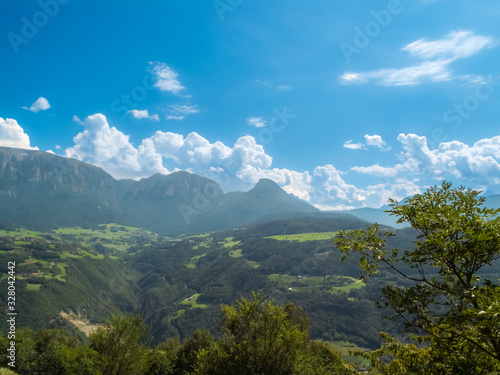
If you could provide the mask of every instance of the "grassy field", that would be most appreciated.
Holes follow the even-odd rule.
[[[333,232],[311,233],[296,234],[284,235],[279,235],[267,237],[265,238],[269,238],[281,241],[296,241],[300,242],[320,240],[326,240],[334,238],[338,232]]]
[[[338,341],[334,342],[326,342],[336,351],[340,354],[343,359],[356,365],[360,367],[367,367],[371,364],[369,360],[360,356],[350,354],[350,351],[365,351],[368,349],[358,347],[354,344],[344,341]]]
[[[40,287],[41,289],[42,284],[33,284],[27,283],[26,289],[30,291],[39,291]]]
[[[186,265],[187,268],[196,268],[196,264],[198,261],[200,259],[205,256],[206,256],[206,253],[203,253],[203,254],[190,258],[190,260]]]
[[[327,278],[320,276],[304,277],[306,276],[296,276],[285,274],[273,274],[268,276],[269,279],[277,282],[279,286],[292,289],[291,290],[297,291],[320,287],[327,287],[331,288],[332,293],[345,293],[352,289],[359,289],[365,286],[365,283],[348,276],[330,276]]]
[[[241,241],[233,241],[233,237],[226,237],[224,242],[222,242],[223,246],[227,248],[233,248],[231,247],[237,246],[241,244]]]
[[[272,280],[277,282],[279,286],[284,287],[290,287],[297,278],[297,277],[291,275],[283,274],[285,275],[273,274],[268,276],[268,278]]]
[[[157,235],[151,232],[138,228],[120,225],[113,223],[100,225],[98,229],[84,229],[79,227],[73,228],[60,228],[54,231],[55,235],[63,239],[69,239],[73,238],[84,246],[90,247],[94,244],[99,244],[120,251],[125,251],[134,244],[137,238],[145,238],[149,241],[157,238]]]
[[[208,307],[208,305],[204,304],[198,304],[197,301],[198,297],[199,299],[200,294],[196,294],[184,300],[180,303],[180,305],[187,306],[193,308],[200,308],[204,309]]]
[[[353,289],[360,289],[367,285],[366,284],[360,280],[357,280],[355,281],[345,285],[339,286],[334,286],[332,287],[332,291],[334,292],[338,291],[339,292],[347,292]]]
[[[230,256],[234,258],[238,258],[243,256],[242,254],[242,250],[240,249],[236,249],[238,250],[231,250],[229,253]]]
[[[247,264],[251,267],[255,268],[255,269],[260,267],[260,264],[256,263],[258,262],[252,261],[247,260]]]
[[[20,228],[21,229],[11,230],[13,231],[0,230],[0,235],[13,236],[31,237],[36,238],[45,238],[43,237],[47,234],[46,233],[36,232]]]
[[[157,235],[151,232],[138,228],[120,225],[113,223],[108,224],[103,224],[97,229],[84,229],[79,227],[67,228],[60,228],[47,233],[37,232],[24,229],[18,229],[11,231],[0,230],[0,235],[25,237],[32,238],[44,239],[50,236],[56,240],[75,240],[81,243],[82,246],[90,247],[94,244],[99,243],[103,245],[120,251],[124,251],[130,247],[133,243],[135,238],[146,238],[149,240],[157,239]],[[27,241],[16,241],[16,245],[29,244]]]

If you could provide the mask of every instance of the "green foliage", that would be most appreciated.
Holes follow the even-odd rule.
[[[142,374],[146,365],[147,351],[142,344],[147,338],[148,329],[142,320],[141,316],[137,315],[132,317],[124,316],[113,316],[104,327],[98,329],[90,335],[91,347],[99,354],[101,366],[103,373],[107,375],[113,375]]]
[[[214,344],[212,335],[210,334],[208,330],[201,330],[197,329],[194,333],[193,337],[185,341],[179,349],[177,353],[176,365],[174,375],[183,375],[193,371],[198,361],[198,354],[203,350],[209,350]]]
[[[381,267],[388,267],[410,282],[405,288],[391,285],[383,287],[384,305],[395,312],[395,318],[403,319],[407,331],[419,334],[412,338],[422,345],[402,345],[385,335],[386,343],[382,350],[373,355],[374,370],[386,374],[451,374],[464,373],[485,374],[500,371],[500,286],[480,276],[500,255],[500,219],[497,215],[500,211],[483,207],[485,199],[479,196],[479,192],[464,188],[452,188],[451,183],[443,182],[442,186],[431,188],[426,192],[409,199],[403,204],[392,201],[388,212],[399,217],[398,223],[408,222],[419,233],[414,248],[403,250],[386,246],[387,241],[393,234],[375,225],[366,229],[340,233],[335,242],[344,253],[357,253],[364,272],[369,275],[377,273]],[[386,366],[383,361],[374,360],[387,353],[395,359]],[[414,370],[414,361],[423,361],[430,369]]]
[[[17,373],[9,369],[6,369],[0,368],[0,375],[17,375]]]
[[[36,332],[23,328],[16,331],[16,371],[21,375],[101,375],[99,363],[97,356],[97,352],[85,346],[78,346],[78,341],[74,336],[70,336],[66,331],[58,329],[43,330]],[[2,337],[0,344],[2,351],[5,352],[9,341],[6,338]],[[1,365],[6,366],[4,356]]]
[[[316,345],[311,343],[308,330],[309,321],[307,315],[300,309],[291,304],[286,306],[275,305],[272,300],[265,300],[263,296],[255,293],[252,299],[243,298],[237,302],[236,306],[222,306],[223,318],[219,327],[223,333],[223,338],[207,348],[200,350],[198,354],[198,362],[195,367],[194,374],[228,375],[239,374],[249,375],[258,374],[326,374],[328,370],[340,367],[345,369],[344,374],[354,374],[352,367],[342,362],[339,356],[329,351],[330,357],[318,353]],[[304,363],[310,363],[309,367]],[[316,360],[321,359],[322,363]]]

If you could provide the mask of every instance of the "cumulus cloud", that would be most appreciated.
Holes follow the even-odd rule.
[[[446,179],[476,186],[494,186],[500,184],[500,136],[480,140],[472,145],[457,141],[443,142],[435,149],[429,149],[426,137],[413,134],[400,134],[397,139],[401,143],[403,150],[400,156],[401,162],[392,166],[383,167],[378,164],[365,167],[357,166],[350,169],[355,172],[381,177],[404,177],[409,179],[420,176],[437,181]]]
[[[359,188],[354,185],[347,183],[342,176],[343,173],[338,170],[332,165],[315,167],[311,182],[311,187],[310,200],[317,208],[329,210],[340,210],[351,209],[357,207],[378,207],[387,203],[389,198],[400,200],[404,198],[420,192],[419,186],[412,181],[402,178],[398,178],[395,183],[393,181],[375,185],[370,185],[365,188]]]
[[[490,186],[500,184],[500,136],[482,140],[470,145],[455,141],[442,143],[434,150],[430,150],[425,137],[414,134],[400,134],[398,138],[403,150],[400,163],[390,166],[373,165],[352,167],[348,172],[338,170],[331,164],[316,167],[310,171],[299,171],[273,167],[273,159],[253,137],[248,135],[237,139],[233,145],[227,145],[219,141],[212,142],[195,132],[186,135],[169,132],[158,131],[148,138],[142,140],[138,147],[133,146],[128,135],[109,125],[104,115],[96,113],[83,121],[84,129],[74,139],[75,146],[65,150],[66,155],[101,167],[117,178],[141,178],[157,173],[171,173],[164,165],[169,165],[172,170],[186,170],[210,178],[218,183],[224,191],[248,190],[261,178],[273,179],[286,191],[323,209],[344,209],[356,207],[379,207],[387,202],[389,197],[399,200],[420,192],[417,178],[433,179],[438,182],[443,179],[452,179],[460,183],[468,182],[475,186]],[[2,146],[31,148],[28,137],[14,119],[0,120],[0,140]],[[351,172],[366,174],[382,178],[384,182],[362,187],[349,183]],[[383,139],[368,135],[367,142],[373,147],[384,147]]]
[[[183,120],[186,116],[190,114],[199,113],[199,109],[195,106],[188,104],[181,105],[177,104],[173,104],[175,105],[170,105],[167,110],[167,114],[166,119],[169,120]]]
[[[411,60],[418,59],[422,61],[414,65],[397,69],[383,69],[366,72],[346,72],[340,78],[341,83],[366,83],[372,81],[379,85],[388,86],[413,85],[425,83],[448,81],[460,78],[470,84],[474,84],[485,81],[482,77],[470,74],[456,75],[451,68],[451,64],[457,60],[470,57],[487,48],[495,47],[498,43],[493,37],[477,35],[470,31],[453,31],[441,39],[430,41],[423,38],[404,46],[402,50],[409,53]]]
[[[267,126],[267,121],[262,117],[250,117],[248,118],[247,119],[247,125],[252,126],[259,128],[261,128]]]
[[[210,178],[219,184],[224,191],[247,190],[262,178],[269,178],[279,184],[285,191],[321,208],[334,209],[344,209],[356,206],[380,206],[387,202],[388,197],[401,199],[418,191],[418,186],[411,181],[399,177],[396,183],[388,183],[359,188],[346,182],[343,177],[344,173],[338,170],[332,165],[318,166],[312,171],[297,171],[272,167],[273,159],[253,137],[248,135],[238,138],[234,144],[230,146],[218,141],[212,142],[195,132],[184,135],[171,132],[158,131],[148,138],[143,139],[139,147],[133,147],[128,136],[109,124],[103,114],[94,114],[83,121],[84,130],[74,138],[75,145],[65,151],[66,156],[75,158],[101,167],[116,178],[136,178],[146,177],[156,173],[171,173],[164,165],[168,163],[174,170],[186,170]],[[377,174],[388,175],[381,172]]]
[[[154,86],[162,91],[169,92],[175,95],[179,95],[185,88],[179,80],[178,73],[174,71],[171,67],[164,63],[158,62],[150,62],[151,68],[151,72],[155,80]]]
[[[23,109],[36,113],[40,111],[47,110],[51,107],[47,99],[43,97],[40,97],[29,107],[24,106]]]
[[[25,133],[23,128],[19,125],[15,119],[4,119],[0,117],[0,146],[7,147],[19,148],[24,149],[39,149],[36,147],[31,147],[30,142],[29,136]]]
[[[402,143],[404,150],[403,156],[406,161],[399,167],[403,170],[414,173],[421,173],[435,179],[453,178],[478,184],[486,184],[491,185],[500,183],[500,136],[487,139],[483,139],[475,143],[471,146],[458,141],[445,142],[440,144],[437,149],[430,150],[428,146],[426,137],[413,134],[400,134],[397,139]]]
[[[381,149],[382,150],[386,151],[390,149],[390,147],[387,147],[386,143],[382,138],[380,135],[365,135],[364,137],[368,146],[374,146]]]
[[[65,150],[65,156],[73,158],[101,167],[117,179],[126,178],[137,178],[149,176],[155,173],[168,173],[167,169],[163,167],[161,156],[156,154],[151,154],[141,146],[137,150],[130,142],[128,136],[118,130],[114,127],[110,127],[105,116],[101,114],[95,114],[86,118],[83,124],[84,131],[75,136],[73,140],[75,144],[74,146]]]
[[[149,114],[148,110],[142,110],[133,109],[128,111],[128,112],[133,118],[138,119],[148,119],[154,121],[159,121],[159,115],[157,114]]]

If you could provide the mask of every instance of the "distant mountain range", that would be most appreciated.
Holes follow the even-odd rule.
[[[167,175],[158,174],[138,181],[130,180],[116,180],[102,169],[77,160],[61,157],[47,152],[0,147],[0,227],[24,227],[37,230],[46,230],[59,227],[76,226],[87,227],[112,222],[144,228],[160,234],[172,235],[200,233],[299,217],[330,218],[350,220],[354,217],[394,227],[405,227],[395,223],[395,218],[385,213],[383,209],[363,208],[340,212],[324,212],[287,193],[271,180],[261,179],[250,191],[224,193],[214,181],[188,172],[178,172]],[[487,207],[500,208],[500,195],[487,197]]]
[[[293,212],[292,217],[320,211],[312,206],[288,194],[270,180],[261,180],[248,192],[224,193],[214,181],[186,172],[178,172],[167,175],[158,174],[138,181],[128,180],[116,180],[100,168],[72,159],[57,156],[46,152],[0,147],[0,226],[7,227],[20,226],[40,230],[66,226],[91,226],[109,222],[113,222],[145,228],[161,234],[170,235],[196,233],[233,228],[255,221],[268,215]]]

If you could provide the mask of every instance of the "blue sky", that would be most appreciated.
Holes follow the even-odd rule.
[[[285,190],[321,208],[380,207],[390,197],[398,199],[412,195],[445,179],[494,194],[500,192],[500,31],[498,24],[500,5],[497,1],[423,0],[358,1],[352,0],[279,1],[235,0],[103,1],[85,0],[3,0],[0,5],[0,146],[40,149],[98,165],[117,178],[137,178],[184,169],[216,180],[225,191],[250,189],[260,178],[272,178]]]

